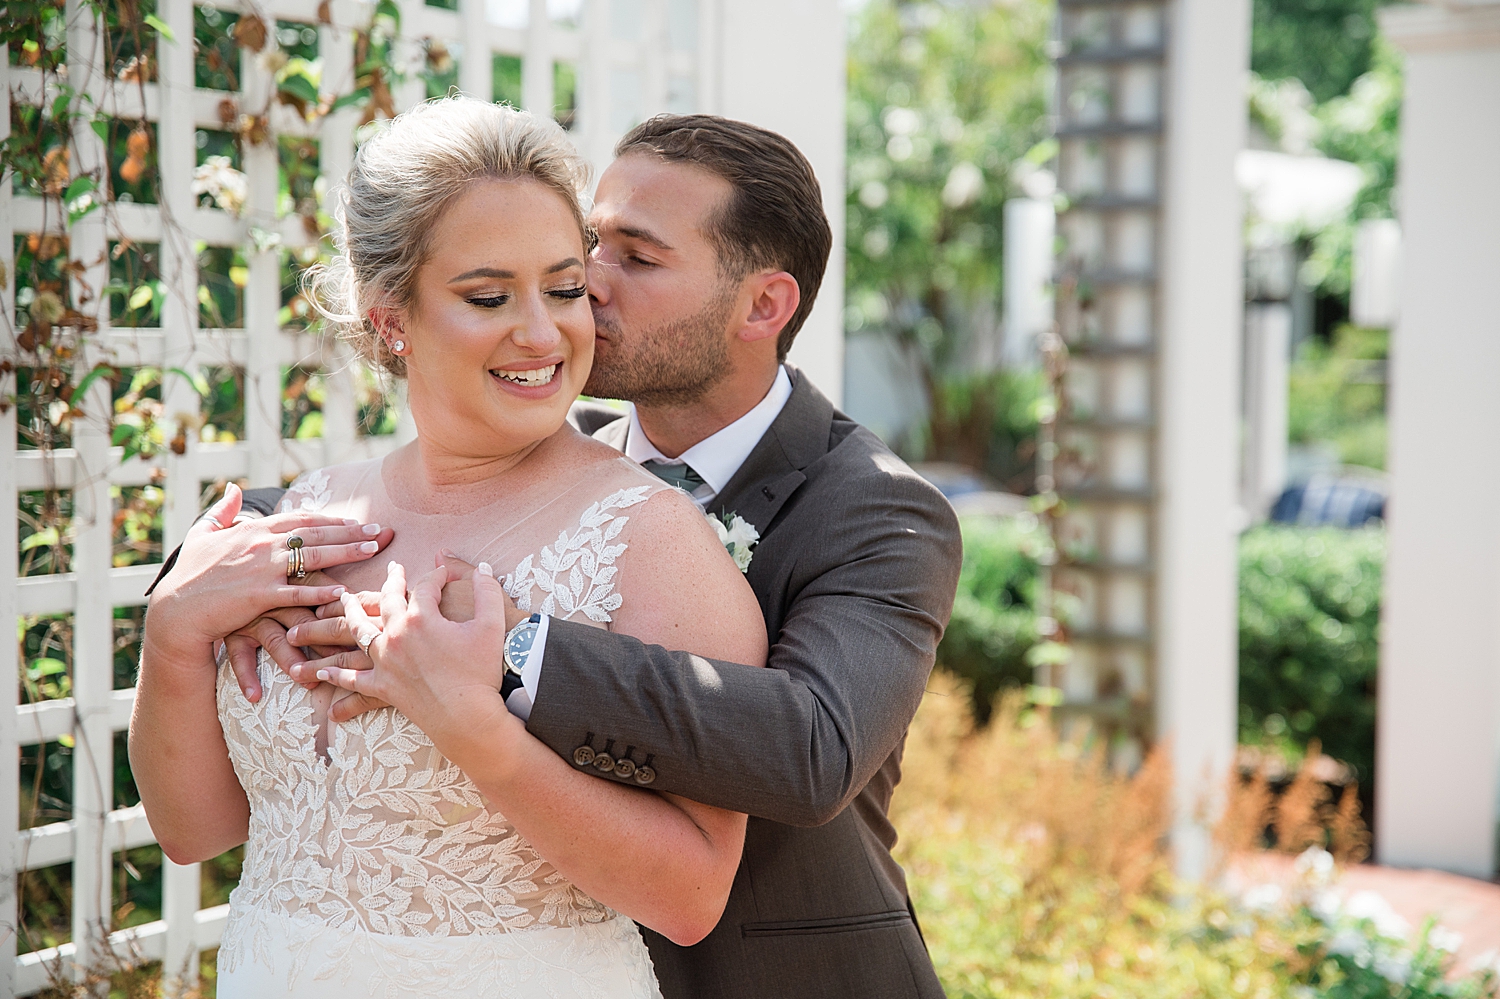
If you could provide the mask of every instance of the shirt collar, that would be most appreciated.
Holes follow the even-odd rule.
[[[716,495],[727,485],[771,426],[786,404],[792,393],[792,385],[785,367],[779,366],[776,378],[764,398],[739,419],[689,448],[675,459],[666,457],[651,443],[642,429],[634,405],[629,408],[629,425],[624,448],[626,456],[640,463],[652,460],[671,464],[685,463],[692,467]]]

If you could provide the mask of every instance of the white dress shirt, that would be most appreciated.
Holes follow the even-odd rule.
[[[788,401],[793,389],[786,368],[781,366],[769,391],[758,404],[737,420],[689,448],[676,458],[668,458],[646,437],[633,405],[628,408],[629,425],[624,448],[626,456],[640,463],[653,460],[668,464],[687,463],[705,482],[689,495],[703,510],[731,480],[769,429]],[[524,720],[528,719],[539,683],[550,619],[544,614],[530,654],[522,670],[522,688],[513,692],[506,703],[510,711]]]

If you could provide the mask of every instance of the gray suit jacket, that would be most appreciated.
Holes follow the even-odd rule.
[[[738,513],[762,533],[747,575],[765,616],[771,649],[768,669],[711,661],[593,628],[553,620],[529,731],[570,761],[582,745],[655,771],[651,787],[750,814],[744,854],[724,916],[706,940],[686,949],[644,930],[665,998],[732,997],[747,999],[934,999],[943,995],[910,910],[903,873],[890,854],[897,836],[887,816],[908,725],[919,703],[952,605],[962,553],[957,521],[947,501],[872,435],[840,412],[795,370],[793,396],[710,511]],[[578,406],[574,425],[621,449],[628,423],[617,411]],[[580,753],[583,769],[602,778],[637,783],[630,767],[603,775]]]

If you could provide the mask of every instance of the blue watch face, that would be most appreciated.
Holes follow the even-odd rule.
[[[539,629],[539,615],[535,615],[530,619],[517,626],[506,640],[504,658],[509,669],[518,675],[524,667],[532,650]]]

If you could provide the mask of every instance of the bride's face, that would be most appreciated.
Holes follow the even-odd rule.
[[[418,272],[413,305],[401,317],[410,352],[406,357],[410,406],[423,437],[451,452],[481,459],[508,452],[551,435],[562,426],[569,406],[584,387],[593,359],[594,326],[585,283],[585,248],[570,210],[559,195],[535,180],[478,181],[449,207],[433,228],[429,258]]]

